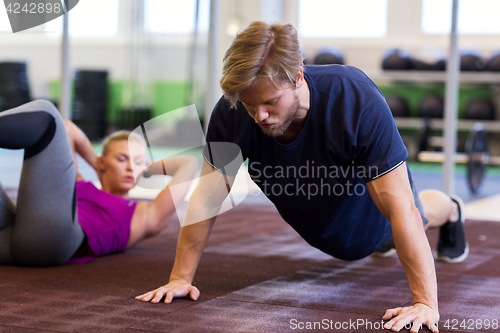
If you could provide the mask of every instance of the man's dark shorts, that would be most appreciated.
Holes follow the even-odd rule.
[[[429,221],[428,220],[424,215],[424,211],[422,203],[418,195],[418,192],[414,183],[412,174],[410,169],[408,167],[408,173],[410,184],[412,191],[416,207],[420,213],[423,223],[424,227],[426,226]]]

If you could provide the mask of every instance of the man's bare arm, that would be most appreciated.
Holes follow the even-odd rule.
[[[437,283],[433,257],[424,229],[419,212],[415,205],[409,181],[405,163],[385,175],[366,184],[374,202],[383,215],[387,217],[391,224],[398,256],[407,275],[414,302],[413,306],[406,308],[388,309],[383,319],[391,319],[386,326],[397,332],[408,323],[413,322],[412,332],[418,332],[418,325],[425,324],[434,332],[438,332],[437,327],[433,324],[438,322],[439,318],[437,292]]]
[[[142,295],[136,297],[136,299],[158,303],[165,295],[165,303],[170,303],[174,297],[183,297],[189,295],[194,301],[198,298],[200,291],[195,287],[191,285],[202,254],[207,242],[221,205],[228,194],[228,187],[230,188],[234,181],[234,177],[225,176],[221,173],[215,170],[204,160],[199,182],[190,199],[183,227],[181,229],[177,246],[176,256],[169,283],[163,286]]]

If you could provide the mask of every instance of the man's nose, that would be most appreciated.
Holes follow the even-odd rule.
[[[265,106],[259,106],[255,107],[255,114],[254,116],[256,121],[260,122],[259,123],[264,121],[265,119],[269,117],[269,114]]]

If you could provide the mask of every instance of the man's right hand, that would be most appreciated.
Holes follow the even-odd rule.
[[[184,297],[189,294],[192,300],[197,300],[200,294],[199,290],[186,281],[182,279],[177,279],[173,280],[171,279],[169,283],[163,286],[134,298],[141,300],[145,302],[158,303],[165,296],[164,303],[170,303],[174,297]]]

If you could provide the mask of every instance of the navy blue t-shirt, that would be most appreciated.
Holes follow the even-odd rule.
[[[305,66],[304,75],[310,91],[310,107],[302,132],[291,144],[280,144],[273,138],[265,135],[239,101],[237,107],[231,109],[228,101],[221,97],[212,114],[206,138],[207,143],[222,142],[234,143],[240,147],[243,160],[249,159],[249,175],[275,205],[282,217],[311,245],[339,259],[354,260],[365,257],[381,247],[391,234],[389,221],[378,211],[367,190],[366,183],[394,169],[408,158],[408,154],[396,127],[391,113],[382,94],[374,83],[360,70],[351,66],[329,65],[325,66]],[[224,151],[204,151],[205,160],[219,170],[232,159]],[[225,168],[224,172],[235,175],[236,171]]]

